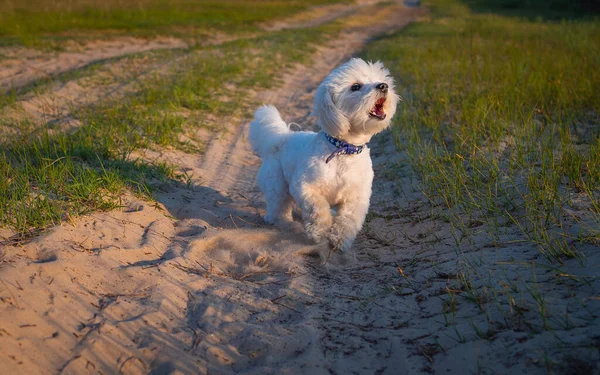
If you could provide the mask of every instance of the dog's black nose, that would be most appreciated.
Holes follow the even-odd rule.
[[[388,84],[384,83],[378,83],[380,84],[376,85],[376,88],[382,92],[385,93],[388,91]]]

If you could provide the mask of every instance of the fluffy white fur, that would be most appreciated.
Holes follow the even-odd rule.
[[[252,147],[263,160],[258,175],[258,183],[265,196],[267,204],[267,213],[264,218],[267,223],[283,226],[292,221],[292,207],[293,201],[301,209],[305,230],[308,236],[316,242],[327,239],[332,249],[345,251],[350,249],[355,238],[362,226],[369,207],[373,176],[372,164],[368,148],[356,155],[337,155],[327,164],[326,159],[337,148],[325,139],[323,132],[354,145],[362,145],[368,142],[372,136],[388,127],[396,109],[398,98],[394,91],[394,80],[381,62],[369,63],[355,57],[331,72],[317,89],[313,108],[313,112],[322,131],[318,133],[306,131],[297,132],[291,131],[274,106],[262,106],[255,113],[255,120],[251,123],[249,136]],[[381,107],[373,114],[377,101],[385,97],[385,101]],[[381,120],[381,111],[385,112],[385,118]]]

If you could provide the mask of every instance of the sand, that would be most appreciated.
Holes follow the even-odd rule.
[[[95,373],[152,374],[292,374],[545,373],[544,355],[561,362],[554,367],[561,371],[587,369],[598,363],[600,338],[597,266],[600,260],[588,247],[586,267],[570,262],[562,270],[578,275],[580,282],[567,277],[559,284],[552,269],[535,269],[534,262],[541,262],[539,251],[529,243],[510,244],[511,228],[493,248],[483,232],[469,245],[456,245],[450,225],[430,215],[433,209],[422,195],[406,154],[396,149],[389,131],[378,136],[370,143],[376,174],[370,214],[351,254],[326,258],[326,245],[309,243],[300,226],[281,231],[263,224],[265,205],[255,180],[260,161],[251,151],[246,137],[249,119],[232,124],[230,132],[209,137],[204,155],[192,155],[177,151],[147,151],[143,157],[171,162],[196,177],[191,188],[166,183],[154,204],[124,195],[122,210],[88,215],[52,228],[27,243],[3,245],[0,267],[0,360],[4,374],[78,374]],[[310,66],[297,66],[287,72],[280,87],[256,94],[263,102],[278,105],[285,119],[311,130],[315,121],[308,116],[316,87],[331,69],[360,51],[372,37],[403,27],[423,11],[396,6],[384,21],[354,26],[328,45],[318,49]],[[523,290],[537,287],[554,317],[568,316],[564,329],[533,330],[526,324],[543,325],[535,305]],[[469,291],[461,290],[458,281],[465,274],[475,275],[474,293],[494,292],[497,303],[474,304],[464,297]],[[522,291],[512,293],[513,304],[502,291],[511,285]],[[473,328],[494,333],[486,337]],[[575,296],[582,302],[579,307],[572,305]]]

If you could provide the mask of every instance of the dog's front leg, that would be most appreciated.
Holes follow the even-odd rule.
[[[332,219],[329,202],[323,196],[313,191],[308,187],[302,187],[304,188],[291,189],[291,192],[297,205],[301,208],[304,225],[305,230],[309,238],[318,243],[326,233],[332,224]]]
[[[360,194],[356,199],[348,200],[339,204],[337,215],[333,219],[333,223],[328,238],[331,248],[336,251],[339,250],[343,252],[350,250],[353,243],[364,222],[369,207],[370,193],[370,188],[368,193]]]

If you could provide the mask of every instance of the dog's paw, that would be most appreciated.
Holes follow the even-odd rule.
[[[305,231],[308,237],[315,243],[320,243],[323,238],[325,232],[324,228],[313,223],[307,223],[309,224],[305,224]]]
[[[329,245],[332,250],[335,251],[346,252],[350,250],[352,245],[352,241],[335,235],[330,235],[328,238]]]
[[[345,236],[338,226],[334,225],[328,235],[328,241],[330,248],[334,251],[338,251],[345,252],[350,250],[352,246],[354,238],[352,238]]]
[[[336,237],[330,236],[329,235],[328,241],[330,249],[334,251],[334,252],[339,251],[344,252],[344,250],[342,248],[342,243],[343,243],[342,239]]]

